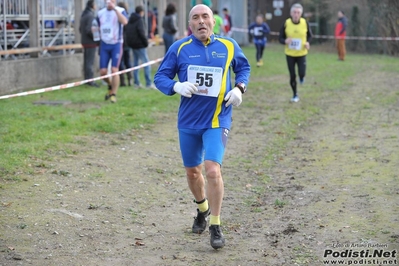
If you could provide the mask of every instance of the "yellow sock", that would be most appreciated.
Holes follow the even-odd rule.
[[[208,204],[208,200],[206,198],[205,201],[199,204],[198,205],[198,209],[201,211],[199,212],[204,212],[208,210],[209,206]]]
[[[210,220],[209,224],[212,225],[220,225],[220,214],[219,216],[215,216],[211,214],[210,216]]]

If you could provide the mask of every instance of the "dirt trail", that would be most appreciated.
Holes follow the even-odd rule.
[[[226,248],[215,252],[209,245],[209,234],[193,235],[190,231],[196,207],[188,190],[178,148],[175,113],[163,114],[155,127],[117,136],[112,140],[107,136],[81,140],[74,156],[56,158],[44,167],[35,168],[36,174],[9,190],[1,190],[0,265],[322,265],[323,255],[326,249],[343,250],[339,245],[369,243],[386,245],[385,250],[399,249],[398,161],[399,106],[395,89],[397,79],[395,74],[370,71],[354,79],[353,85],[338,92],[327,91],[320,103],[320,113],[304,126],[298,126],[296,137],[284,150],[272,155],[275,164],[265,163],[266,152],[271,149],[267,141],[285,132],[279,132],[279,124],[285,121],[269,118],[280,115],[286,108],[300,108],[308,102],[305,97],[296,105],[289,104],[285,94],[270,98],[260,92],[246,95],[255,105],[250,107],[244,105],[236,112],[223,167],[225,183],[225,198],[222,213],[223,228],[226,238]],[[265,109],[263,99],[271,108]],[[386,101],[389,96],[396,100]]]

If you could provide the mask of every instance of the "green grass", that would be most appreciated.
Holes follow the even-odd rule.
[[[307,68],[305,82],[305,86],[297,85],[302,104],[292,105],[288,108],[278,103],[268,102],[266,97],[277,100],[281,95],[285,95],[287,102],[292,95],[289,83],[289,76],[284,53],[284,46],[274,43],[266,47],[264,54],[264,66],[260,68],[252,67],[249,91],[254,97],[244,97],[245,105],[254,108],[271,110],[270,114],[261,124],[264,128],[271,129],[278,128],[277,133],[273,140],[268,139],[268,148],[265,152],[264,167],[269,167],[273,162],[273,158],[278,157],[280,151],[282,151],[287,143],[294,138],[299,127],[306,126],[308,120],[321,113],[323,97],[331,95],[340,94],[340,97],[345,97],[345,91],[351,88],[355,82],[354,77],[360,75],[365,71],[370,69],[394,74],[399,72],[398,58],[379,55],[373,55],[349,54],[345,62],[338,61],[335,53],[324,52],[323,47],[313,46],[307,57]],[[245,48],[244,50],[252,65],[255,66],[255,49]],[[378,101],[384,101],[388,104],[396,101],[395,97],[383,97]],[[364,102],[364,110],[370,109],[371,102]],[[281,108],[281,112],[271,112],[277,108]],[[263,103],[257,99],[265,99],[263,106],[258,104]]]
[[[277,208],[283,208],[284,206],[285,204],[286,206],[286,202],[278,199],[276,199],[274,203],[274,206]]]
[[[0,178],[8,180],[17,180],[20,173],[31,174],[31,165],[38,164],[50,160],[56,154],[71,154],[74,150],[69,150],[66,144],[73,143],[84,145],[80,136],[94,136],[100,134],[119,134],[138,129],[146,128],[156,123],[157,114],[169,112],[174,116],[178,107],[179,97],[168,97],[155,90],[136,90],[131,87],[121,87],[118,93],[118,101],[115,105],[103,100],[106,89],[105,85],[101,89],[84,86],[32,95],[1,100],[0,151]],[[315,47],[308,56],[307,88],[303,95],[308,99],[307,104],[294,108],[286,108],[281,115],[269,117],[261,125],[267,127],[272,123],[282,123],[279,130],[283,133],[274,139],[270,146],[271,151],[264,154],[274,154],[283,148],[286,143],[293,138],[299,124],[305,124],[308,119],[317,114],[320,110],[317,102],[325,91],[338,92],[347,89],[352,83],[351,77],[358,73],[367,67],[371,67],[398,74],[399,68],[396,58],[374,55],[350,55],[347,62],[343,63],[336,60],[336,54],[320,52]],[[259,101],[253,100],[259,97],[265,97],[265,93],[271,96],[283,93],[290,97],[290,91],[288,81],[288,73],[282,45],[272,44],[266,48],[264,56],[265,67],[260,68],[252,67],[248,94],[253,94],[252,98],[245,99],[245,105],[249,108],[259,107]],[[71,101],[66,105],[36,105],[35,101]],[[255,51],[253,46],[243,48],[252,65],[254,65]],[[269,162],[273,158],[265,157],[265,162]],[[274,108],[270,105],[262,108]]]
[[[117,105],[103,101],[106,90],[105,85],[100,89],[83,85],[78,87],[28,96],[2,100],[0,114],[2,118],[0,129],[0,153],[7,156],[0,156],[0,177],[11,176],[19,172],[28,172],[28,165],[36,159],[48,159],[60,150],[65,150],[64,144],[73,142],[79,143],[77,136],[91,136],[97,134],[111,134],[122,133],[134,129],[144,128],[156,122],[155,115],[158,113],[177,110],[179,97],[168,97],[155,90],[136,90],[131,87],[123,87],[119,89]],[[72,104],[60,105],[36,105],[37,101],[70,101]],[[71,151],[64,151],[70,153]]]

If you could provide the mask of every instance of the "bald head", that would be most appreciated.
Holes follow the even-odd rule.
[[[213,13],[211,9],[207,6],[203,4],[200,4],[196,5],[190,10],[189,15],[189,21],[191,20],[193,12],[196,12],[197,9],[204,9],[211,14],[212,14],[212,18],[213,17]]]
[[[215,23],[215,19],[214,19],[212,10],[208,6],[201,4],[194,6],[191,10],[189,14],[189,26],[194,36],[198,39],[205,43],[208,41],[209,37],[213,34],[213,30]]]

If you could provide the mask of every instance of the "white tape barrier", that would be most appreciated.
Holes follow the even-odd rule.
[[[16,97],[25,96],[29,95],[42,93],[46,92],[59,90],[74,87],[95,81],[121,74],[129,72],[154,64],[163,60],[163,57],[148,62],[135,67],[134,67],[109,74],[95,78],[84,80],[82,81],[69,83],[55,86],[46,88],[39,89],[31,91],[23,92],[15,94],[0,96],[0,100],[2,99],[6,99]]]
[[[378,40],[395,41],[399,41],[399,37],[375,37],[357,36],[346,36],[345,39],[356,40]],[[313,35],[312,37],[316,38],[327,39],[335,39],[335,36],[327,35]],[[243,32],[248,33],[248,29],[243,28],[239,28],[233,27],[232,30],[234,32]],[[278,36],[279,34],[279,32],[270,32],[270,35],[274,35]]]

